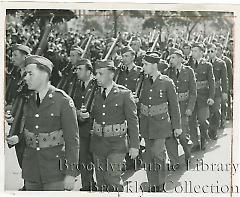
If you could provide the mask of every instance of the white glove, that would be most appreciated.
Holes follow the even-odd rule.
[[[14,136],[8,137],[6,139],[7,143],[11,145],[14,145],[18,143],[19,141],[19,137],[16,135],[12,135]]]
[[[207,104],[211,106],[212,105],[214,104],[214,100],[210,98],[207,100]]]

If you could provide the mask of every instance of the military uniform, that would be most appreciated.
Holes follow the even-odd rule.
[[[178,94],[178,100],[180,108],[181,116],[181,121],[182,129],[183,133],[178,137],[179,141],[183,148],[185,155],[185,161],[187,162],[190,157],[189,140],[189,125],[188,121],[189,117],[186,114],[186,110],[190,110],[193,111],[194,109],[195,104],[197,95],[196,86],[196,80],[193,69],[188,66],[182,65],[181,69],[178,75],[176,72],[176,69],[173,67],[168,68],[165,72],[165,74],[169,76],[173,81],[176,86],[176,90]],[[170,160],[175,163],[179,163],[178,150],[178,143],[175,137],[173,136],[171,137],[166,139],[166,146]]]
[[[180,113],[179,106],[177,99],[177,95],[173,81],[165,75],[163,75],[159,72],[158,76],[152,84],[148,78],[145,78],[143,84],[140,99],[139,97],[140,109],[140,132],[145,141],[145,145],[146,149],[144,157],[144,163],[146,163],[147,169],[147,176],[149,183],[150,187],[161,187],[165,184],[166,172],[166,159],[165,138],[172,136],[174,129],[181,129]],[[147,59],[150,55],[146,55],[144,59],[146,61],[151,61]],[[154,60],[154,63],[156,63],[160,60]]]
[[[215,78],[214,78],[212,65],[210,63],[203,59],[202,58],[199,62],[195,62],[195,64],[191,65],[195,73],[197,86],[197,98],[193,113],[189,120],[189,124],[191,135],[191,141],[192,139],[194,145],[198,145],[198,139],[197,130],[198,124],[199,122],[201,137],[201,143],[203,150],[205,147],[206,139],[208,138],[207,131],[209,124],[207,120],[209,116],[209,107],[207,103],[208,98],[210,98],[214,100],[215,92]]]
[[[62,181],[65,174],[75,176],[78,174],[76,166],[78,162],[79,137],[78,132],[78,127],[75,108],[72,100],[67,94],[60,90],[50,86],[50,88],[39,108],[37,108],[35,100],[35,94],[32,94],[32,96],[24,106],[24,115],[25,123],[23,136],[26,143],[26,147],[23,155],[22,174],[25,181],[32,183],[45,184],[53,182]],[[69,167],[66,171],[62,169],[60,169],[66,165],[59,166],[59,161],[64,162],[65,158]],[[65,153],[62,151],[65,145]],[[71,165],[73,165],[71,170]]]
[[[102,95],[103,88],[99,88],[96,92],[92,109],[91,116],[94,120],[93,125],[93,131],[91,141],[91,151],[93,152],[96,176],[97,184],[99,190],[116,191],[123,191],[123,184],[121,178],[121,170],[124,158],[129,148],[139,148],[139,131],[137,113],[137,108],[130,90],[122,86],[112,82],[112,86],[105,100]],[[104,62],[100,64],[107,67]]]
[[[80,141],[79,162],[81,169],[81,181],[83,188],[87,190],[88,188],[91,189],[95,184],[93,176],[93,170],[87,170],[86,166],[90,166],[93,161],[92,154],[90,151],[90,132],[92,128],[92,120],[91,118],[84,120],[84,121],[79,118],[78,119],[79,133]],[[84,88],[83,82],[79,80],[77,83],[76,87],[76,91],[73,99],[76,106],[77,110],[81,110],[82,105],[84,105],[86,101],[85,97],[87,92],[89,92],[92,88],[94,84],[94,80],[90,80],[88,84]]]
[[[226,65],[224,61],[216,57],[216,58],[213,62],[213,59],[211,62],[213,66],[213,71],[215,78],[215,94],[214,103],[210,108],[210,113],[209,124],[210,122],[209,129],[209,136],[212,138],[216,138],[218,127],[219,129],[221,117],[220,111],[221,109],[222,93],[226,93],[227,95],[227,72]]]

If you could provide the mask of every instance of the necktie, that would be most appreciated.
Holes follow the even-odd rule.
[[[105,101],[106,98],[106,89],[108,88],[104,88],[102,92],[102,96]]]
[[[37,93],[37,97],[36,102],[37,107],[39,108],[40,104],[40,98],[39,93]]]
[[[153,84],[153,80],[152,76],[150,77],[149,78],[151,85]]]
[[[82,91],[85,91],[85,82],[82,82],[82,88],[81,86]]]
[[[198,66],[198,61],[196,61],[195,64],[195,68],[199,67]]]
[[[178,79],[180,72],[177,68],[176,75]]]
[[[129,71],[126,67],[126,73],[128,76],[129,72]]]

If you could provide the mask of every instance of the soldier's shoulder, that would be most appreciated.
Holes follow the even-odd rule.
[[[193,72],[193,68],[189,67],[191,66],[185,65],[184,64],[184,69],[188,71]]]
[[[168,76],[164,74],[160,74],[162,75],[159,75],[158,79],[164,81],[168,82],[172,82],[173,80]]]
[[[71,98],[64,90],[60,89],[57,88],[52,86],[51,88],[52,92],[53,94],[54,92],[54,98],[59,99],[64,99],[71,100]],[[48,95],[53,97],[53,95],[49,95],[51,94]]]

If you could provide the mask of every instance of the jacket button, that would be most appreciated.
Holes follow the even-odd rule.
[[[103,117],[105,114],[106,113],[102,113]]]
[[[105,105],[103,105],[103,108],[105,108]]]
[[[150,101],[152,98],[153,97],[149,97]]]
[[[82,96],[82,99],[84,99],[84,96]]]
[[[37,129],[40,127],[37,125],[34,127]]]
[[[105,122],[102,122],[103,125],[105,125]]]
[[[126,82],[128,79],[129,78],[125,78]]]
[[[35,117],[38,118],[39,116],[39,114],[35,114]]]
[[[152,89],[150,89],[150,92],[152,92]]]
[[[51,112],[51,116],[54,116],[53,112],[52,114]]]

